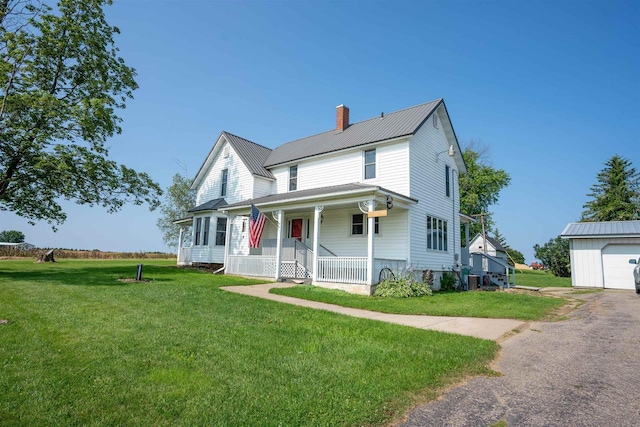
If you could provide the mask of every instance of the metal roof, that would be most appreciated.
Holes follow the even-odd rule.
[[[225,131],[221,132],[252,174],[272,179],[275,179],[272,173],[263,166],[266,160],[269,156],[272,150],[268,148],[238,136]]]
[[[378,186],[357,183],[346,184],[295,191],[270,195],[253,199],[243,201],[225,206],[223,209],[249,206],[250,204],[261,205],[278,202],[282,202],[301,199],[334,195],[339,195],[347,193],[354,193],[370,191],[378,191],[390,194],[416,203],[418,200],[383,188]]]
[[[227,205],[227,202],[222,198],[217,198],[219,199],[214,199],[193,208],[188,211],[189,213],[203,211],[209,211],[218,210],[218,207]]]
[[[506,250],[500,242],[494,238],[490,236],[485,234],[486,241],[492,245],[495,249],[504,252],[506,252]],[[472,239],[471,240],[472,242],[481,237],[481,233],[479,233]]]
[[[430,102],[384,115],[379,117],[352,124],[342,132],[335,129],[322,133],[287,143],[278,147],[271,152],[264,163],[265,168],[295,160],[371,143],[414,134],[442,102],[442,98]]]
[[[571,223],[567,225],[561,235],[563,238],[586,238],[609,237],[615,236],[634,237],[640,237],[640,219],[633,221],[620,221],[598,222],[587,222]]]

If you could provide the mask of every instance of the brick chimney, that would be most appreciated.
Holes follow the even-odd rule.
[[[341,131],[345,130],[349,125],[349,108],[342,104],[337,107],[336,130]]]

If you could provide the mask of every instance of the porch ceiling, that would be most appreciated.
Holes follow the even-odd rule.
[[[362,201],[374,199],[380,205],[385,206],[387,195],[392,195],[395,207],[408,209],[409,205],[418,203],[418,200],[403,195],[378,186],[356,183],[342,185],[324,187],[278,194],[248,200],[222,207],[221,210],[237,214],[243,214],[249,211],[252,203],[261,210],[269,211],[284,209],[288,211],[306,210],[320,204],[327,209],[338,209]]]

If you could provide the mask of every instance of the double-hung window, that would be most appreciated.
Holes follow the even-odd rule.
[[[221,186],[220,197],[223,197],[227,196],[228,173],[228,169],[223,169],[221,172]]]
[[[297,190],[298,165],[293,165],[295,166],[290,166],[289,173],[289,191],[293,191]]]
[[[450,197],[451,187],[450,178],[451,174],[450,167],[447,165],[445,165],[445,181],[446,185],[445,188],[446,196],[449,197]]]
[[[200,245],[200,239],[202,227],[202,218],[196,218],[195,234],[195,238],[194,245],[196,246]]]
[[[203,234],[202,243],[205,246],[207,246],[209,242],[209,237],[210,221],[210,217],[205,217],[204,220]]]
[[[225,246],[226,236],[227,219],[225,218],[220,218],[220,216],[217,220],[216,233],[215,244],[218,246]]]
[[[351,231],[351,235],[365,235],[365,229],[368,233],[367,227],[365,224],[366,218],[365,214],[352,214]],[[374,233],[379,234],[380,227],[379,222],[379,217],[374,217]]]
[[[428,215],[427,216],[427,221],[426,225],[427,233],[427,249],[448,252],[448,226],[447,221]]]
[[[376,150],[374,149],[364,151],[364,179],[371,179],[376,178]]]

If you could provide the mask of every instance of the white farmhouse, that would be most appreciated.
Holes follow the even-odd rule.
[[[440,99],[353,124],[349,123],[349,110],[344,104],[337,107],[336,128],[282,145],[273,150],[229,133],[222,132],[194,179],[192,187],[197,193],[197,206],[190,211],[194,216],[181,221],[194,229],[192,247],[179,249],[178,264],[222,264],[227,274],[260,276],[274,279],[293,278],[307,279],[318,285],[345,289],[360,293],[370,293],[384,267],[396,271],[410,266],[442,272],[467,263],[468,252],[461,253],[460,227],[471,218],[459,213],[459,175],[467,171],[444,101]],[[268,218],[259,248],[250,248],[249,242],[251,205],[258,208]]]

